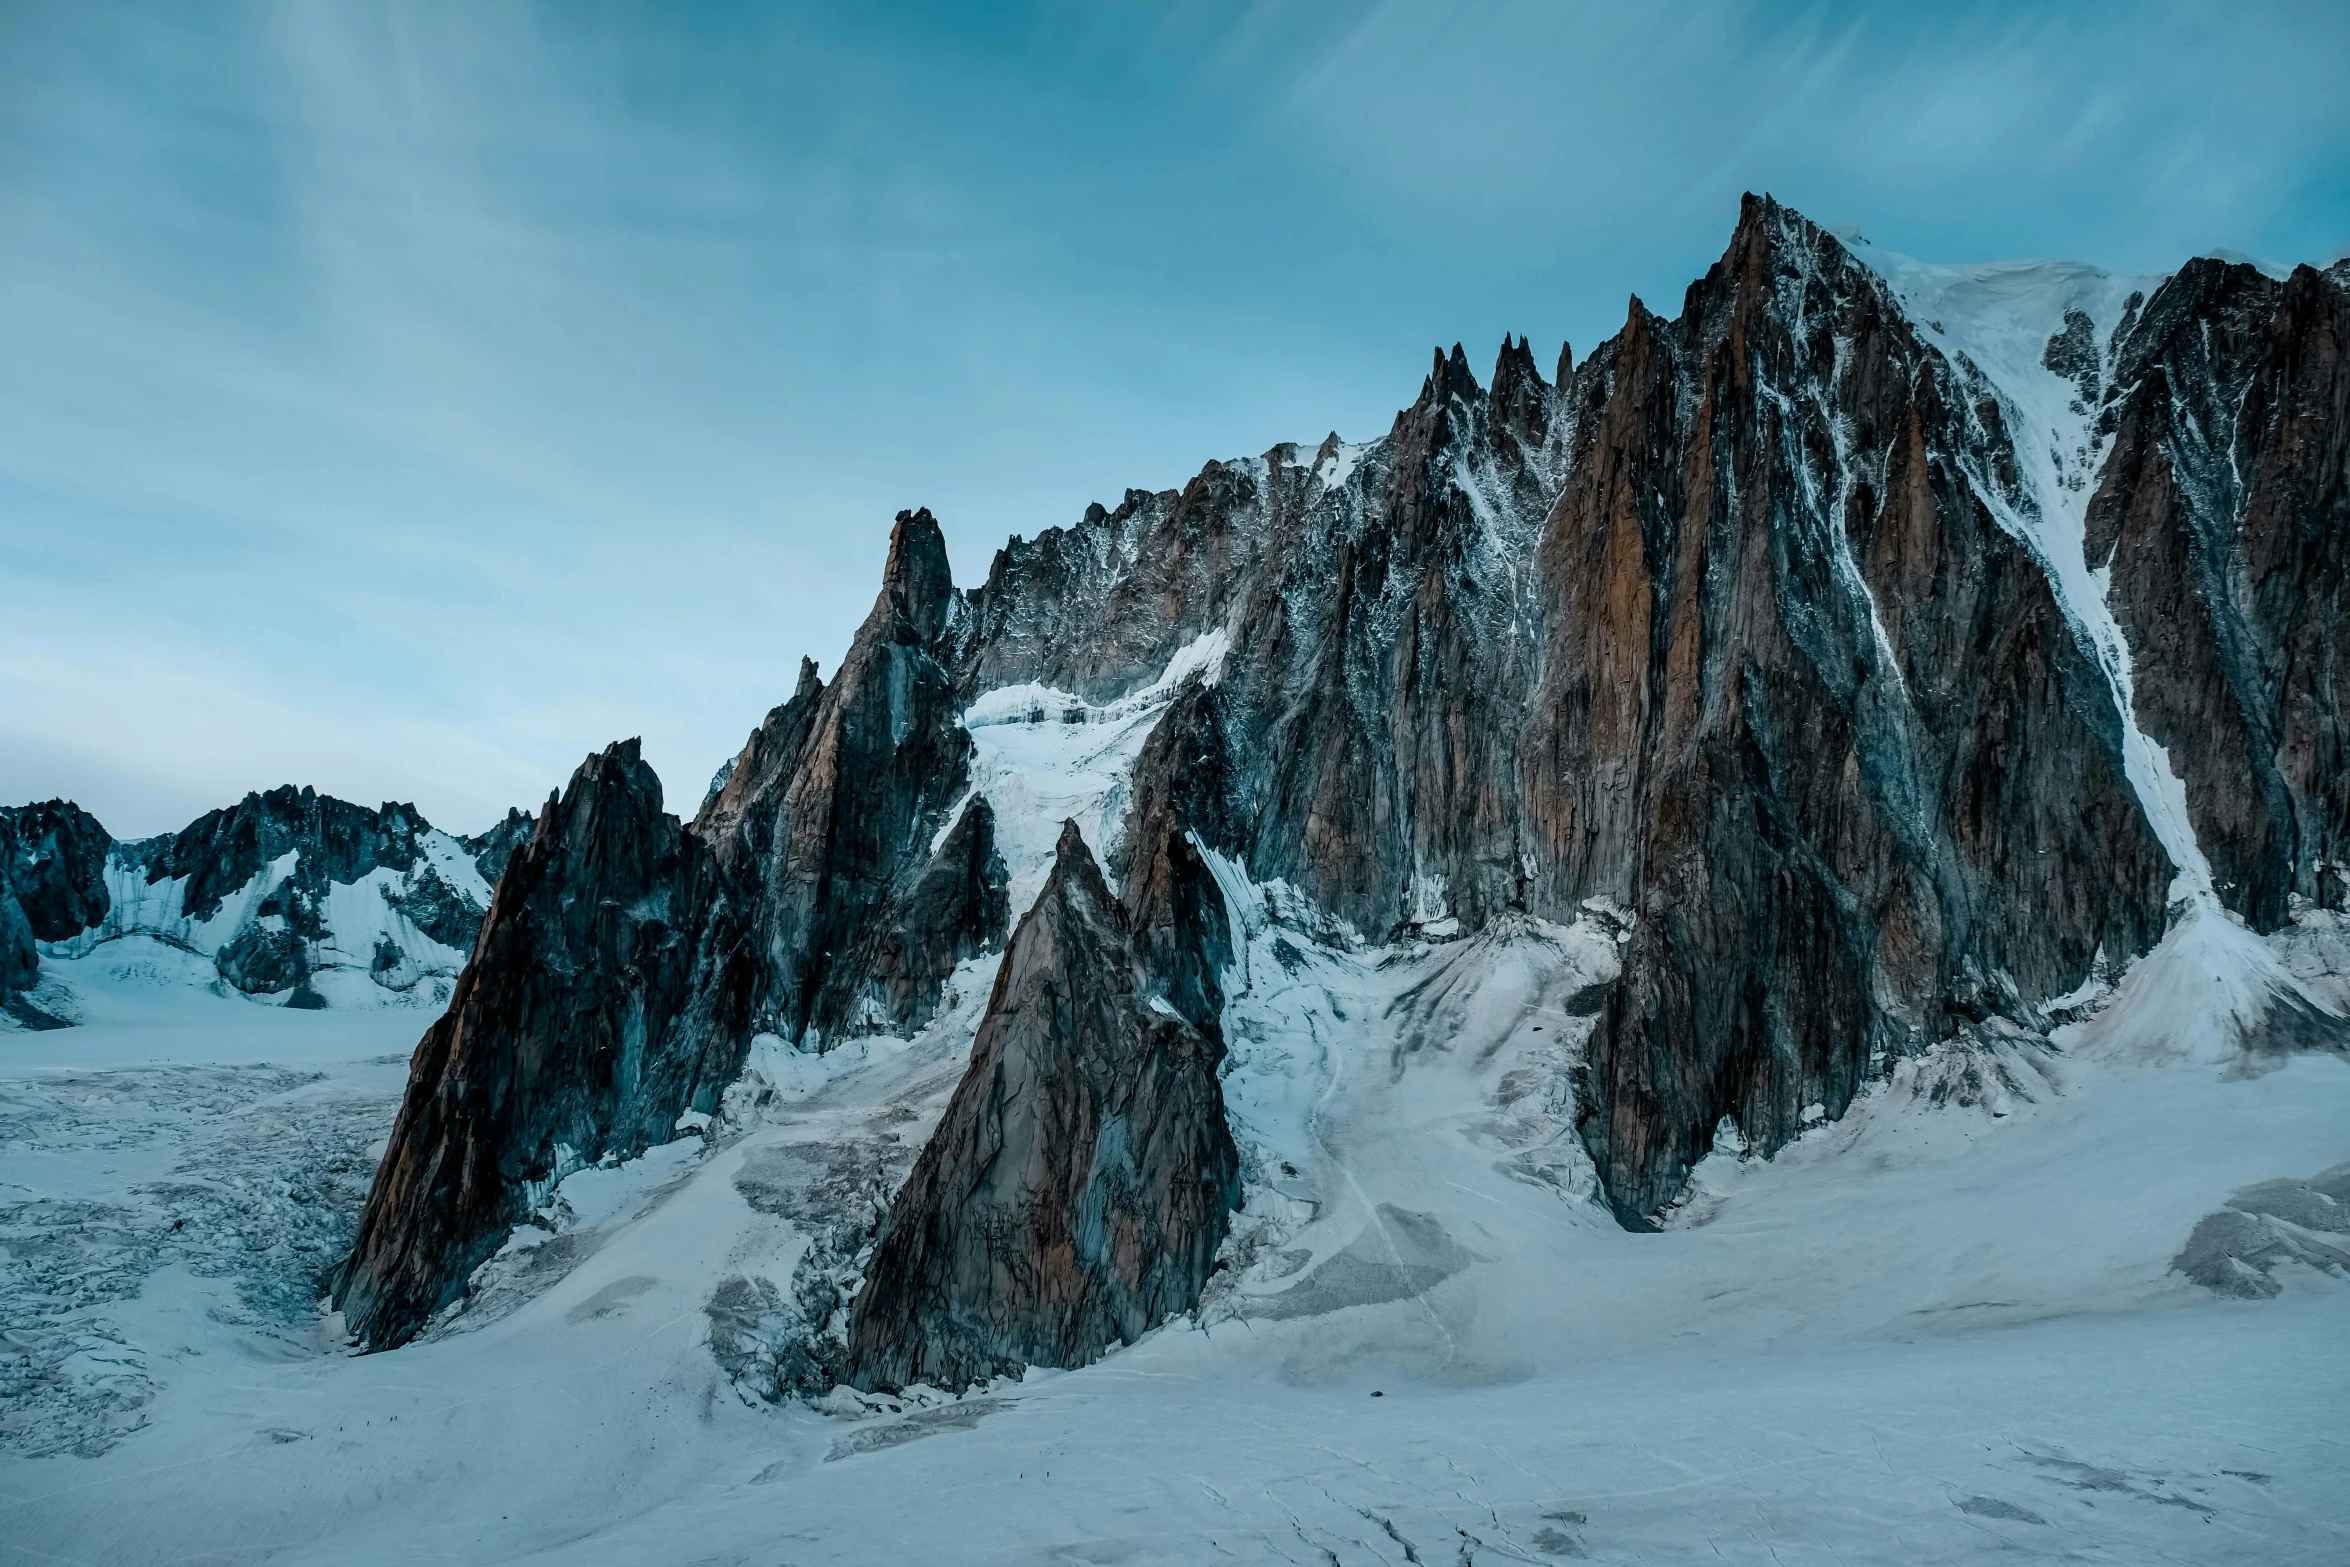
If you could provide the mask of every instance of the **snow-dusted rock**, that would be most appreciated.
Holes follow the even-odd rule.
[[[2275,281],[2213,265],[2138,283],[2068,266],[1924,268],[1749,197],[1726,252],[1668,320],[1635,302],[1622,332],[1545,382],[1524,339],[1506,339],[1486,388],[1456,346],[1379,440],[1278,446],[1005,546],[982,587],[958,592],[928,513],[901,514],[880,599],[829,687],[809,663],[686,828],[721,870],[686,920],[704,955],[664,1053],[724,1062],[762,1031],[800,1050],[924,1026],[950,974],[1046,885],[1052,823],[1078,816],[1123,884],[1131,936],[1170,1011],[1205,1031],[1247,946],[1173,935],[1253,898],[1340,944],[1473,938],[1501,921],[1606,922],[1621,959],[1580,991],[1572,1115],[1609,1208],[1626,1225],[1653,1224],[1721,1135],[1763,1156],[1845,1111],[1864,1084],[1942,1044],[2045,1037],[2215,894],[2270,929],[2294,897],[2325,907],[2350,885],[2338,651],[2344,522],[2338,272]],[[2333,1039],[2334,1003],[2293,993],[2262,1037],[2289,1044]]]

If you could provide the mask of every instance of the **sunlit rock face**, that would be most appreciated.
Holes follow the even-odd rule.
[[[2100,954],[2140,952],[2158,936],[2172,866],[2124,775],[2121,716],[2106,678],[2077,641],[2042,567],[1990,509],[2028,506],[1998,408],[1904,318],[1888,289],[1831,237],[1770,203],[1751,201],[1728,253],[1667,323],[1640,309],[1598,364],[1606,382],[1537,560],[1551,609],[1545,674],[1530,706],[1523,779],[1539,908],[1603,895],[1640,919],[1593,1047],[1585,1134],[1619,1214],[1635,1223],[1671,1197],[1725,1115],[1765,1150],[1795,1134],[1807,1104],[1840,1114],[1875,1059],[1932,1042],[1993,1015],[2032,1025],[2039,1004],[2079,987]]]

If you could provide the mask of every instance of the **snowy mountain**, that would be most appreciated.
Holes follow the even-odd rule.
[[[1488,931],[1500,919],[1611,927],[1622,960],[1592,991],[1573,1104],[1576,1132],[1621,1223],[1652,1226],[1723,1131],[1768,1154],[1920,1050],[2042,1037],[2187,916],[2280,927],[2296,903],[2340,904],[2342,704],[2321,678],[2340,641],[2340,486],[2295,421],[2325,413],[2338,279],[2199,263],[2151,290],[2066,267],[1940,271],[1867,254],[1760,198],[1672,321],[1635,304],[1619,336],[1545,382],[1522,341],[1505,344],[1489,391],[1456,347],[1381,441],[1211,464],[1190,484],[1007,546],[979,589],[958,591],[928,513],[901,516],[879,602],[829,688],[808,668],[690,825],[658,815],[652,781],[620,750],[591,762],[523,863],[629,867],[606,891],[644,924],[537,934],[560,906],[512,889],[516,973],[552,964],[573,978],[559,1013],[487,1000],[503,981],[487,955],[420,1068],[341,1298],[369,1342],[395,1343],[444,1306],[566,1162],[649,1147],[682,1113],[712,1114],[757,1037],[809,1052],[925,1023],[958,963],[997,947],[1042,882],[1056,808],[974,765],[1004,716],[1080,729],[1164,701],[1163,736],[1112,769],[1085,836],[1140,919],[1138,873],[1184,848],[1229,866],[1197,895],[1211,911],[1245,885],[1281,884],[1343,945]],[[2197,712],[2268,749],[2247,787],[2244,758],[2140,722],[2181,700],[2129,657],[2156,617],[2175,638],[2201,614]],[[1145,993],[1221,962],[1198,941],[1230,908],[1134,954]],[[2229,487],[2170,478],[2209,469],[2210,420],[2179,413],[2178,385],[2231,409]],[[2104,563],[2144,539],[2169,569],[2170,599]],[[2201,359],[2172,364],[2207,307],[2227,317]],[[545,1058],[547,1090],[516,1093],[517,1062]],[[2332,1015],[2279,980],[2293,1017]]]
[[[11,1179],[39,1193],[133,1119],[181,1164],[0,1210],[0,1298],[24,1302],[7,1443],[203,1495],[205,1549],[271,1535],[292,1558],[644,1559],[969,1560],[1768,1560],[1792,1541],[1835,1559],[2324,1559],[2349,1524],[2314,1444],[2343,1388],[2350,1094],[2350,613],[2350,274],[2193,261],[2168,278],[2117,279],[2067,263],[1928,268],[1749,197],[1727,250],[1667,319],[1635,300],[1620,333],[1548,378],[1513,338],[1482,385],[1456,346],[1378,440],[1278,446],[1004,547],[981,585],[958,588],[930,513],[900,513],[875,606],[828,684],[810,663],[685,820],[629,740],[589,758],[532,827],[475,840],[284,790],[147,844],[114,844],[70,806],[11,813],[7,869],[42,975],[23,1003],[85,1018],[40,1048],[88,1069],[15,1087]],[[134,936],[288,1004],[452,976],[394,1107],[372,1015],[268,1018],[321,1033],[316,1077],[171,1087],[141,1068],[159,991],[122,960]],[[254,1192],[251,1245],[164,1227],[173,1188],[216,1161]],[[50,1495],[28,1540],[138,1554],[161,1525]],[[109,1212],[123,1286],[93,1284],[69,1236]],[[231,1159],[240,1116],[315,1129]],[[267,1335],[281,1368],[198,1361]]]
[[[256,1000],[299,1008],[393,1004],[441,1007],[469,952],[504,860],[531,825],[518,811],[481,838],[459,839],[432,827],[410,806],[389,803],[375,811],[287,786],[204,815],[180,832],[119,842],[79,806],[58,800],[0,811],[0,1002],[21,1025],[45,1027],[73,1022],[70,990],[45,991],[39,981],[39,959],[77,959],[106,944],[137,937],[212,961],[206,981]]]

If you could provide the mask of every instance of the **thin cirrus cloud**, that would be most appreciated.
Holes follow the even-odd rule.
[[[297,781],[357,799],[408,798],[459,830],[544,796],[591,746],[639,733],[682,809],[811,653],[830,665],[870,602],[893,511],[931,505],[969,582],[999,541],[1282,439],[1375,435],[1413,392],[1430,342],[1597,341],[1636,291],[1666,310],[1719,250],[1746,188],[1934,259],[2053,253],[2155,271],[2201,249],[2324,260],[2350,235],[2350,115],[2334,87],[2350,59],[2350,19],[2336,6],[1777,6],[1048,4],[854,8],[608,4],[94,5],[0,7],[0,621],[0,798],[75,795],[123,835],[168,829],[249,789]]]

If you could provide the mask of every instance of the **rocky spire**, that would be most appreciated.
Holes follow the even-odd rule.
[[[740,1054],[707,1053],[675,1030],[696,988],[695,913],[714,869],[706,850],[663,810],[660,782],[631,739],[588,758],[542,813],[530,844],[516,853],[499,883],[482,934],[448,1007],[417,1048],[406,1093],[335,1298],[356,1341],[375,1349],[399,1342],[462,1292],[465,1279],[525,1213],[526,1193],[568,1173],[558,1162],[565,1148],[590,1161],[610,1147],[632,1151],[664,1139],[685,1108],[712,1109]]]
[[[897,513],[884,574],[884,597],[892,612],[901,618],[912,641],[926,647],[937,643],[947,627],[956,596],[942,531],[927,507]]]
[[[1432,350],[1432,369],[1424,381],[1418,402],[1420,407],[1433,409],[1452,399],[1471,405],[1481,402],[1485,394],[1475,379],[1462,346],[1456,342],[1448,357],[1441,347]]]
[[[847,1380],[869,1390],[921,1382],[953,1389],[1031,1364],[1080,1366],[1195,1304],[1238,1197],[1237,1155],[1226,1126],[1216,1071],[1222,1048],[1185,1019],[1151,1005],[1151,988],[1134,957],[1125,916],[1072,821],[1063,826],[1051,877],[1009,944],[966,1074],[885,1222],[866,1281],[852,1308]]]
[[[1540,448],[1546,440],[1554,398],[1551,386],[1542,380],[1525,337],[1513,340],[1505,334],[1494,370],[1490,400],[1491,420],[1497,434],[1505,434],[1525,449]]]
[[[2014,466],[2000,438],[1970,419],[1955,370],[1902,319],[1889,293],[1830,237],[1766,199],[1749,199],[1728,253],[1689,294],[1681,321],[1661,323],[1636,303],[1613,352],[1612,383],[1539,556],[1553,630],[1523,750],[1536,908],[1563,910],[1597,894],[1637,912],[1639,921],[1593,1042],[1583,1130],[1619,1217],[1638,1225],[1674,1195],[1725,1115],[1765,1151],[1794,1135],[1807,1104],[1839,1115],[1872,1063],[1998,1016],[2030,1028],[2037,1004],[2079,986],[2100,953],[2143,952],[2160,933],[2171,866],[2124,775],[2120,716],[2034,559],[1953,476]]]

